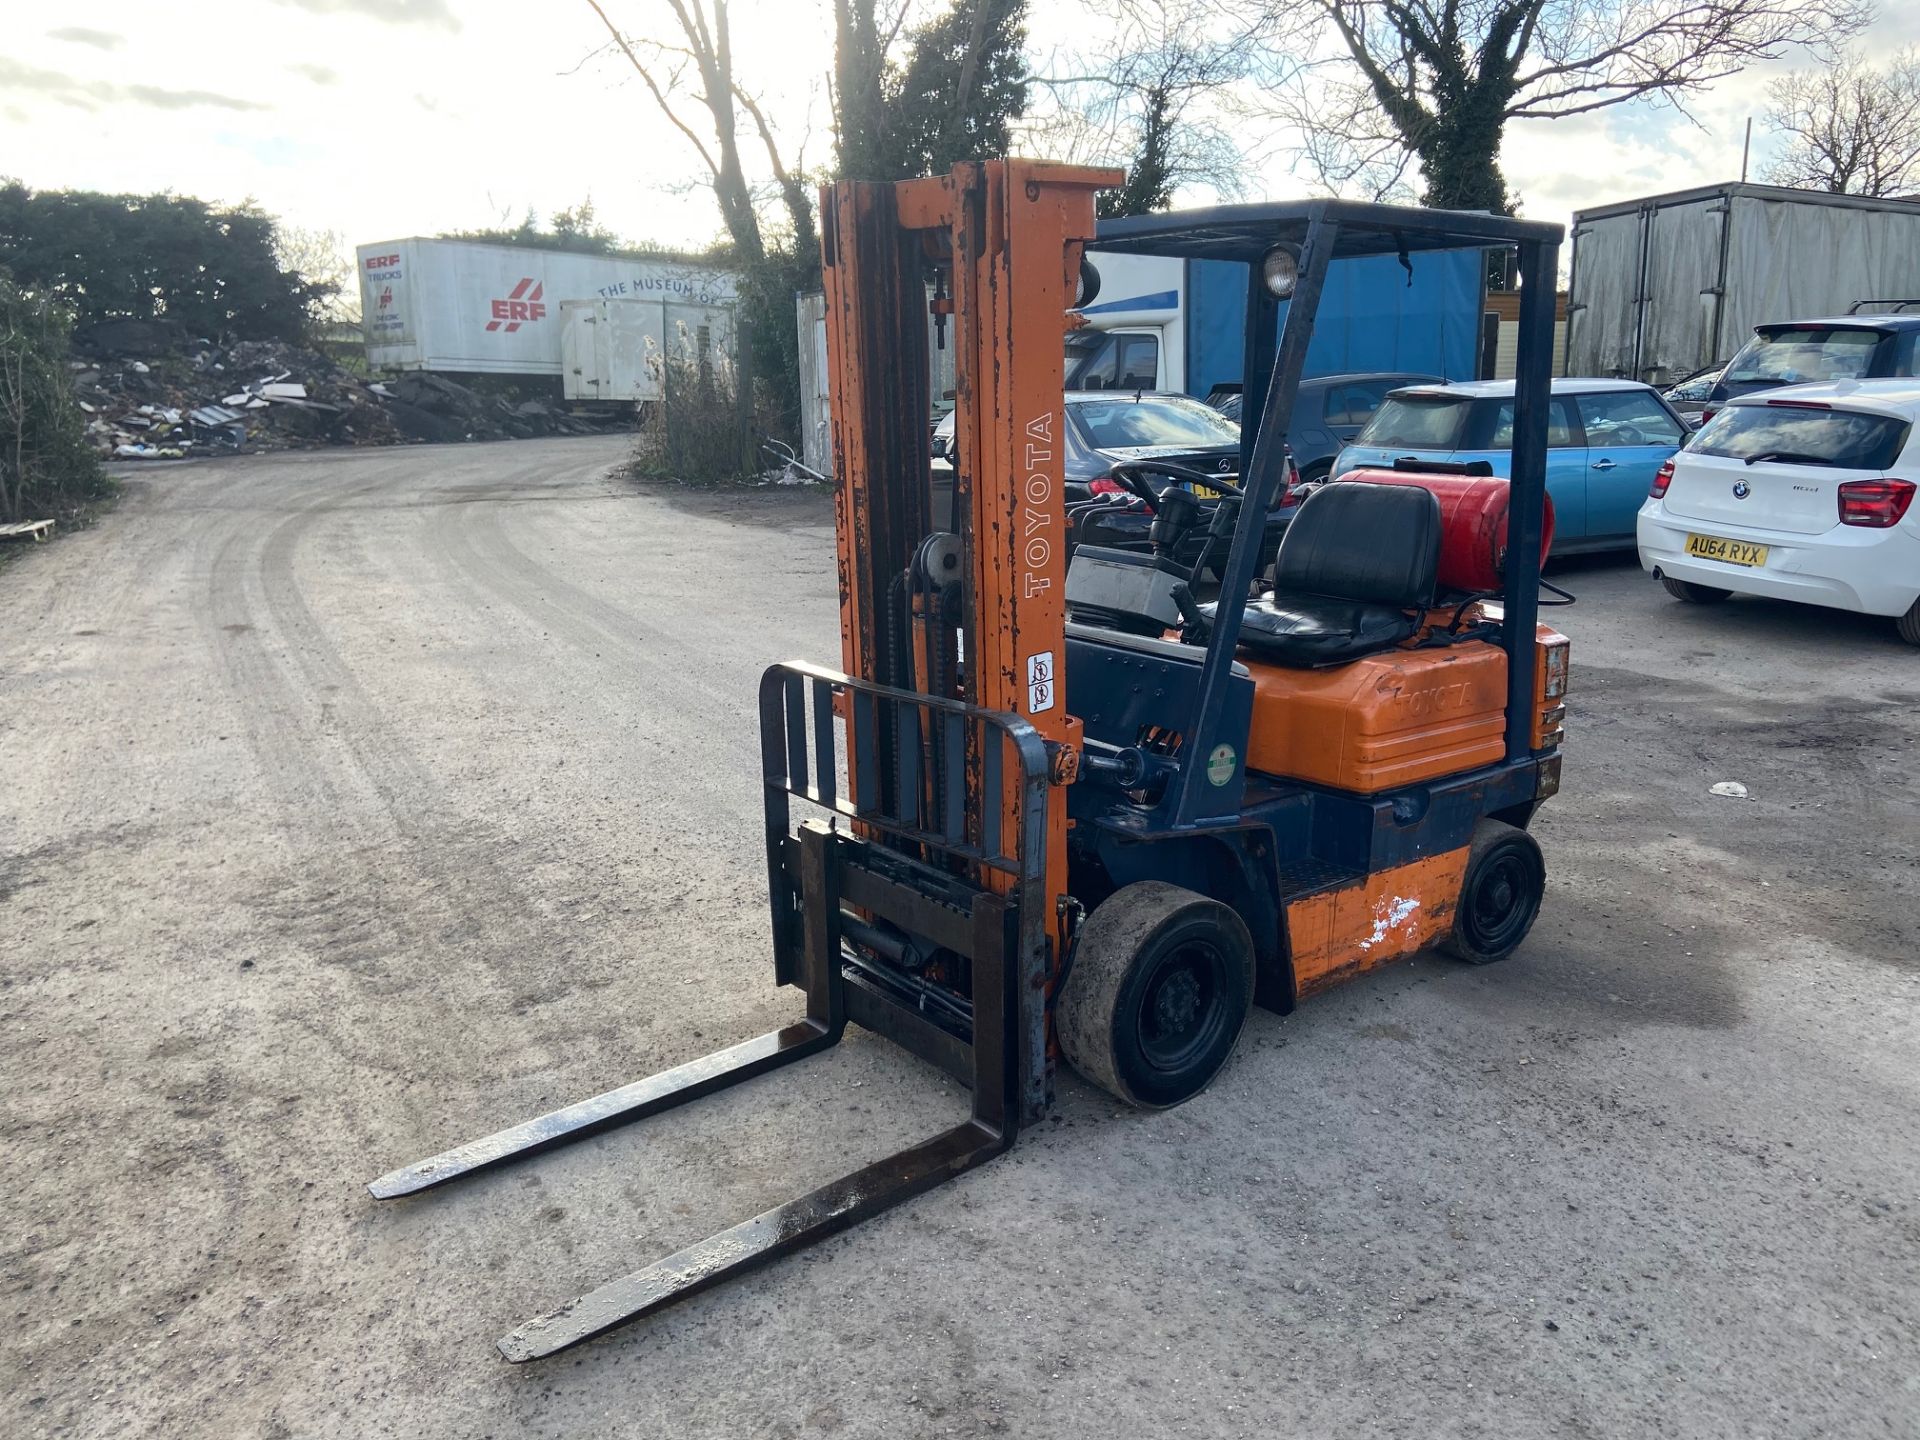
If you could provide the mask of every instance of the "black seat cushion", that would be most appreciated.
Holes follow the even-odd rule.
[[[1263,658],[1293,667],[1314,667],[1341,664],[1399,643],[1415,633],[1418,618],[1395,606],[1321,596],[1268,594],[1246,605],[1238,643]],[[1218,607],[1211,603],[1200,608],[1211,621]]]
[[[1442,525],[1439,503],[1431,491],[1409,486],[1341,482],[1322,487],[1303,503],[1284,535],[1275,564],[1275,589],[1246,606],[1238,642],[1262,657],[1288,666],[1311,667],[1341,664],[1400,643],[1417,632],[1420,611],[1434,602]],[[1211,621],[1218,607],[1209,604],[1201,612]]]

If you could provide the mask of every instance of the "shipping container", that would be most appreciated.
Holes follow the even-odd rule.
[[[1724,184],[1579,211],[1574,218],[1564,374],[1670,383],[1731,358],[1760,323],[1845,315],[1856,302],[1920,296],[1920,204],[1749,184]]]
[[[592,255],[464,241],[414,238],[358,247],[357,262],[369,363],[373,369],[542,376],[563,376],[563,307],[567,301],[665,301],[680,307],[679,322],[698,311],[730,316],[737,292],[736,276],[725,270],[678,261]]]

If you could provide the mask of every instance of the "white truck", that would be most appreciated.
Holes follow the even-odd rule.
[[[561,377],[566,399],[655,400],[660,394],[660,359],[676,357],[700,364],[723,363],[732,356],[737,277],[727,270],[679,261],[584,254],[467,241],[413,238],[357,247],[368,361],[373,370]]]

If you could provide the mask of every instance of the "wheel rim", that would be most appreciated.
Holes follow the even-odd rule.
[[[1488,952],[1496,952],[1517,941],[1530,922],[1535,878],[1533,868],[1524,854],[1511,850],[1493,857],[1485,866],[1469,902],[1469,918],[1477,945]]]
[[[1135,1027],[1143,1057],[1156,1071],[1175,1072],[1185,1069],[1211,1050],[1226,1023],[1222,999],[1227,987],[1226,957],[1212,943],[1193,941],[1174,948],[1159,960],[1143,986]]]

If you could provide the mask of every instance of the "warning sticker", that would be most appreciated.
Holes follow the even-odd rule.
[[[1037,714],[1051,709],[1055,702],[1055,658],[1053,652],[1043,652],[1029,657],[1027,663],[1027,676],[1029,697],[1028,714]]]

